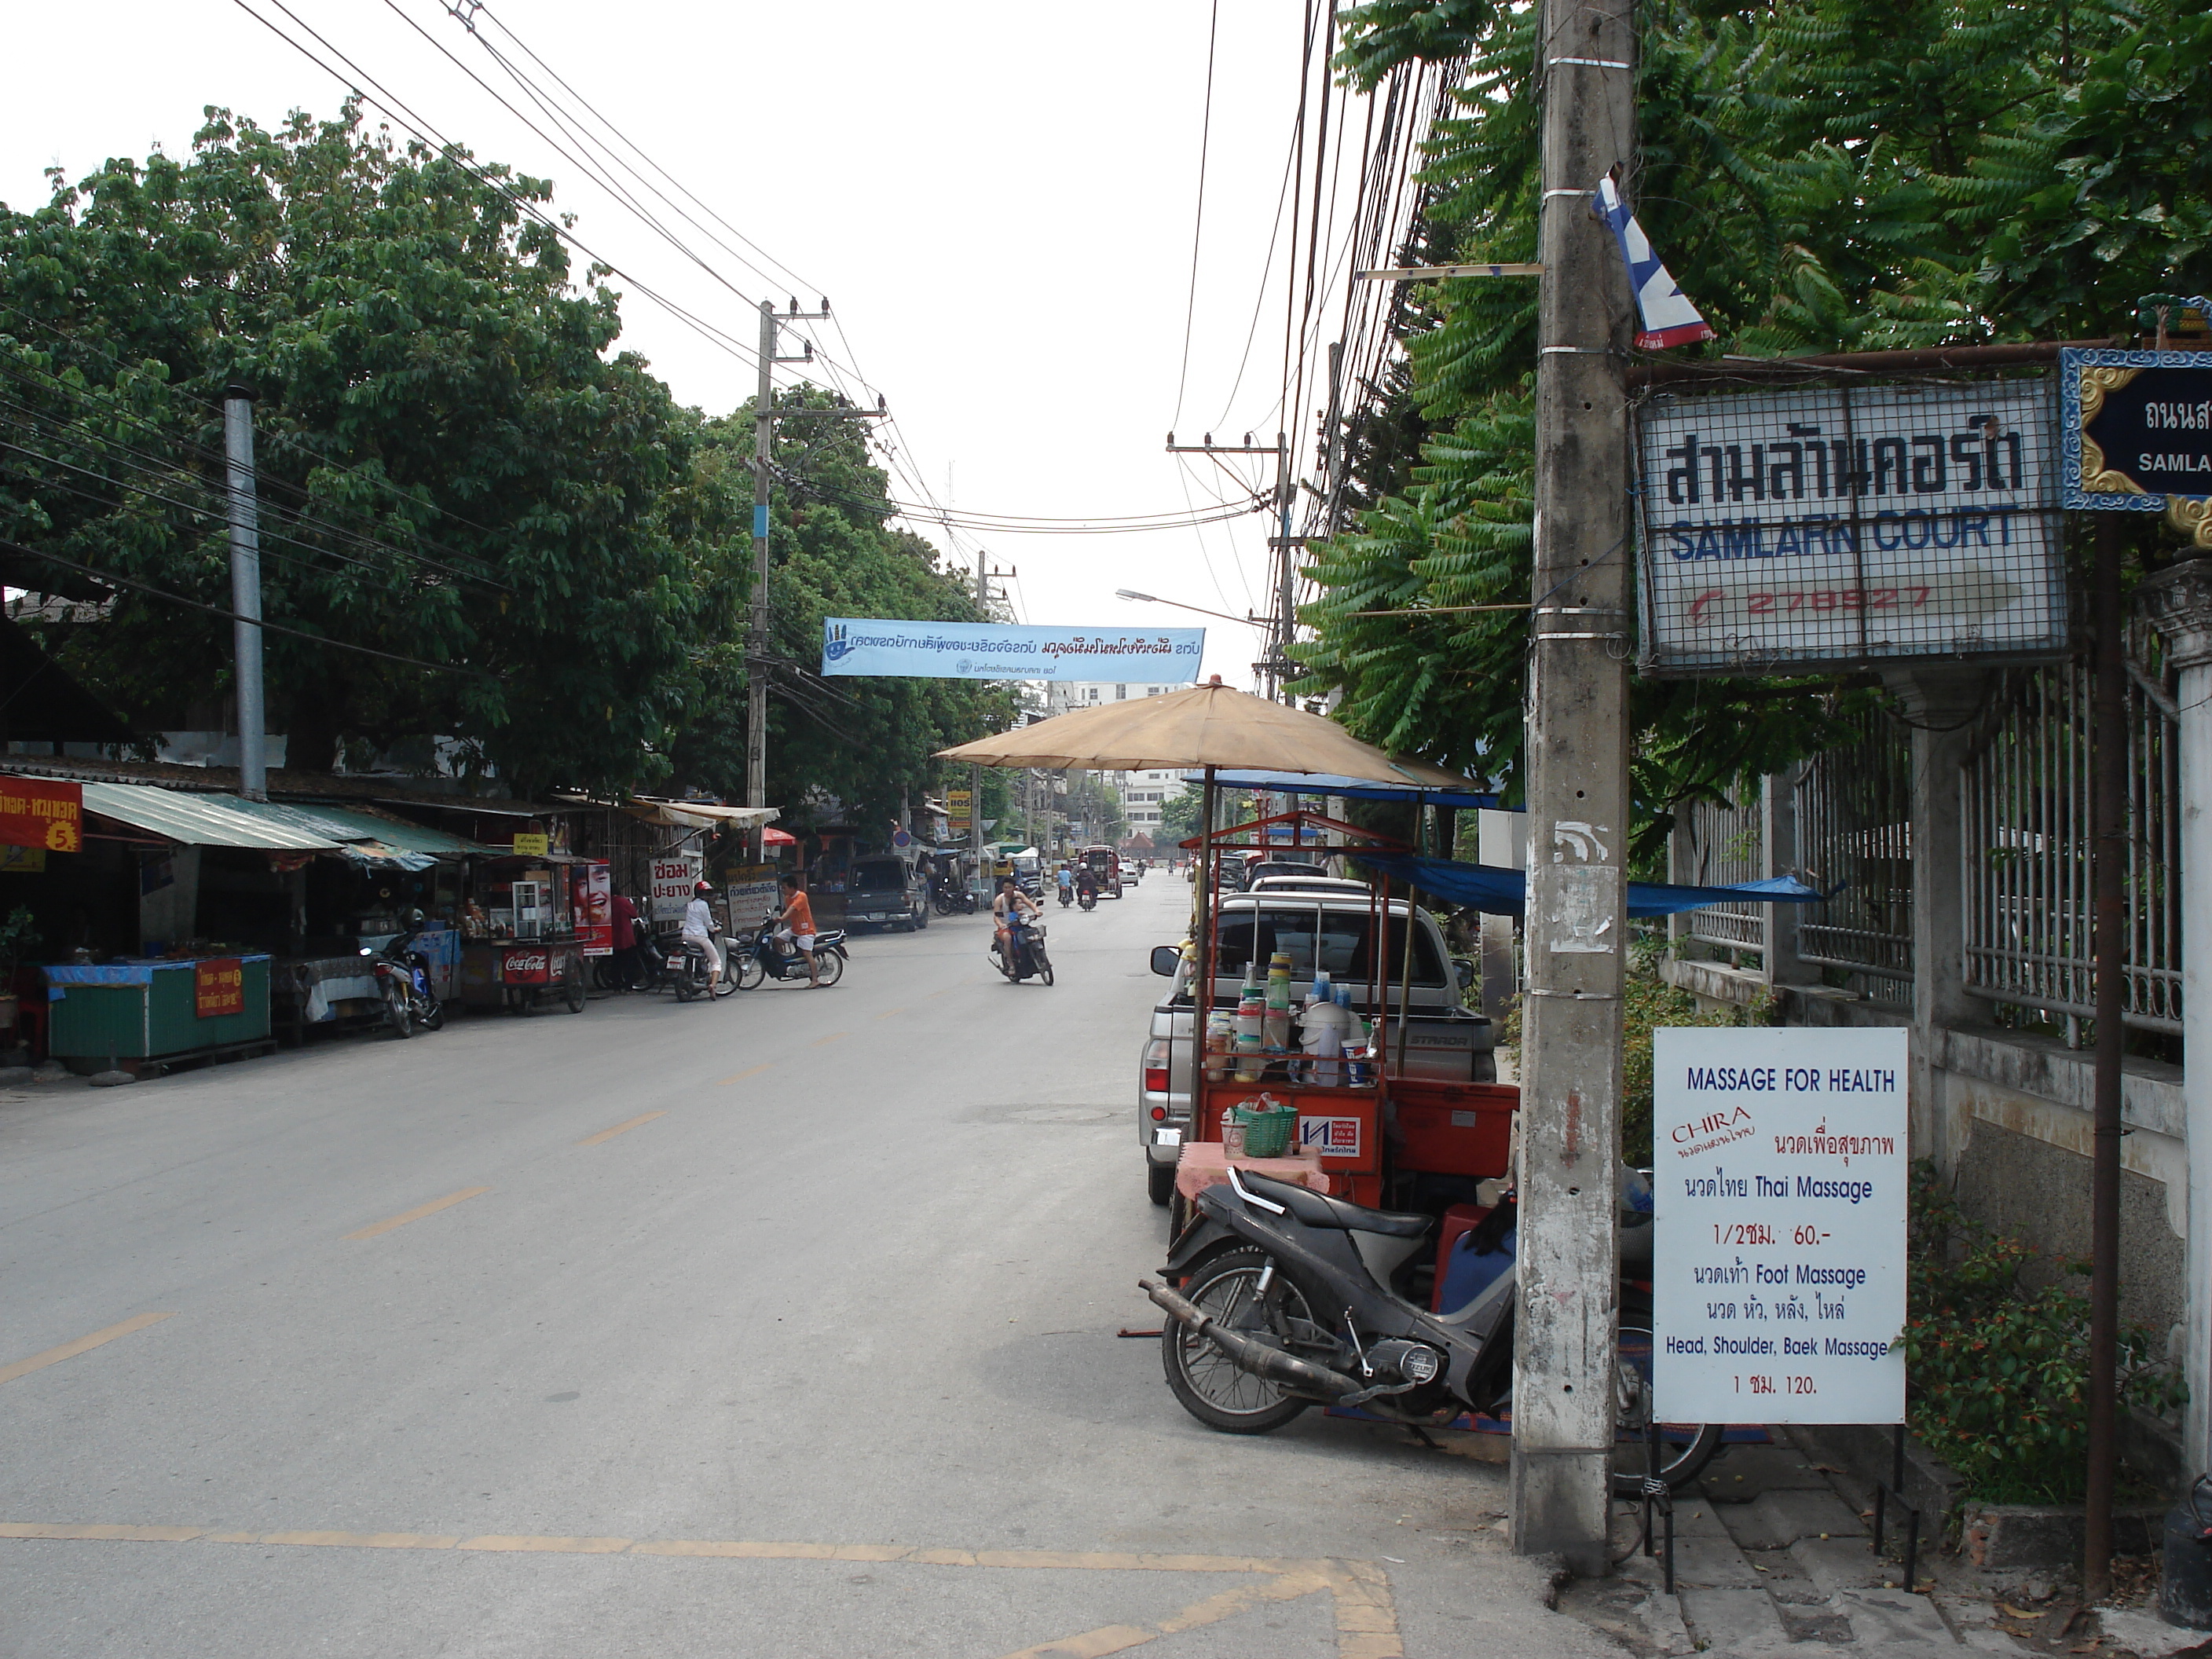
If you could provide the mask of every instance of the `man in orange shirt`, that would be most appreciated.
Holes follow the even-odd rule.
[[[780,922],[791,936],[793,945],[805,959],[811,988],[820,988],[817,962],[814,954],[817,930],[807,895],[801,890],[797,875],[787,873],[781,879],[786,902],[780,915]]]

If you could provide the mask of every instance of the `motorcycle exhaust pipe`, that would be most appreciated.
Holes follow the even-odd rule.
[[[1146,1276],[1138,1282],[1149,1298],[1175,1320],[1218,1346],[1237,1367],[1292,1390],[1332,1400],[1357,1391],[1360,1385],[1352,1379],[1225,1328],[1155,1276]]]

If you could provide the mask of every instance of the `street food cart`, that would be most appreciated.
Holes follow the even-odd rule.
[[[556,1000],[572,1013],[581,1013],[586,1003],[586,952],[597,939],[592,920],[602,865],[588,859],[548,851],[490,860],[478,868],[477,897],[464,908],[455,995],[464,1006],[531,1012],[546,1002]]]

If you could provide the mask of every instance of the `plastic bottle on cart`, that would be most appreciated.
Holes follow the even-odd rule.
[[[1344,1012],[1345,1024],[1340,1040],[1345,1053],[1358,1054],[1359,1058],[1349,1060],[1345,1066],[1346,1080],[1355,1086],[1363,1086],[1370,1081],[1370,1069],[1366,1060],[1370,1030],[1364,1019],[1352,1009],[1349,986],[1340,986],[1336,988],[1336,1003]]]
[[[1265,1048],[1270,1052],[1281,1053],[1289,1048],[1291,1027],[1291,961],[1287,951],[1276,951],[1271,957],[1266,990],[1263,1034]]]
[[[1209,1012],[1206,1035],[1206,1073],[1210,1080],[1221,1081],[1226,1079],[1234,1040],[1233,1016],[1228,1010],[1217,1008]]]

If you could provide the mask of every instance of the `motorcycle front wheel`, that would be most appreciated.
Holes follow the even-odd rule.
[[[442,1030],[445,1021],[445,1010],[443,1005],[434,997],[428,1002],[421,1018],[421,1022],[425,1030],[434,1032]]]
[[[1618,1331],[1616,1445],[1610,1462],[1612,1490],[1615,1497],[1638,1498],[1650,1463],[1648,1436],[1654,1338],[1650,1328],[1623,1322]],[[1722,1448],[1724,1425],[1660,1423],[1658,1475],[1672,1491],[1692,1483]]]
[[[1291,1421],[1313,1402],[1285,1394],[1273,1383],[1237,1367],[1219,1346],[1171,1318],[1160,1338],[1167,1385],[1186,1410],[1205,1425],[1223,1432],[1249,1434],[1269,1433]],[[1224,1326],[1282,1337],[1289,1319],[1314,1322],[1306,1298],[1287,1275],[1277,1269],[1263,1297],[1257,1287],[1270,1259],[1256,1248],[1227,1250],[1205,1264],[1182,1288],[1183,1296]]]
[[[1054,971],[1051,963],[1040,947],[1036,952],[1034,959],[1037,971],[1044,983],[1049,988],[1054,981]]]
[[[727,978],[738,988],[749,990],[760,985],[766,978],[766,969],[757,951],[752,951],[730,964]]]

